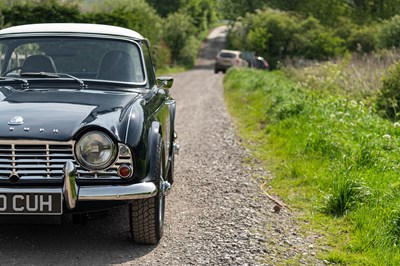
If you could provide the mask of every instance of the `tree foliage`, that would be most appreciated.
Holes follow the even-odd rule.
[[[380,36],[379,40],[380,42],[380,46],[383,48],[399,47],[400,45],[400,15],[396,15],[390,19],[383,22],[381,26],[379,34]]]
[[[281,60],[287,57],[292,57],[297,56],[309,59],[314,59],[323,60],[335,57],[341,54],[345,51],[345,41],[341,38],[334,35],[334,31],[323,26],[317,18],[310,17],[305,20],[291,13],[269,9],[248,14],[234,25],[230,31],[228,40],[231,47],[236,49],[253,51],[258,55],[266,57],[273,67]]]
[[[187,50],[194,45],[194,36],[196,29],[193,24],[191,18],[187,15],[179,13],[173,13],[168,16],[165,22],[163,36],[163,38],[169,47],[171,51],[172,58],[174,58],[177,62],[181,62],[188,65],[192,65],[197,54],[197,50],[195,46],[191,48],[195,48],[191,52]]]
[[[220,11],[223,17],[229,19],[235,19],[240,16],[244,16],[248,13],[253,13],[258,9],[264,9],[267,7],[284,11],[296,12],[305,17],[311,16],[320,20],[323,25],[336,25],[338,18],[343,16],[348,17],[359,24],[363,24],[390,18],[395,15],[400,13],[400,0],[349,0],[347,1],[339,0],[260,0],[220,0]]]
[[[158,14],[163,17],[167,17],[170,13],[176,12],[181,6],[181,0],[145,0],[155,9],[156,9]]]
[[[209,29],[218,18],[227,18],[231,20],[231,30],[228,37],[230,47],[237,49],[254,51],[258,54],[266,57],[273,64],[287,57],[301,57],[322,60],[343,54],[346,50],[361,52],[370,52],[379,48],[400,47],[400,15],[400,0],[287,0],[118,0],[4,0],[0,0],[0,26],[8,26],[32,23],[57,22],[80,22],[110,24],[130,28],[140,32],[159,48],[159,62],[176,62],[190,65],[194,62],[199,42],[199,34]]]
[[[139,32],[153,43],[157,43],[161,40],[162,24],[161,19],[154,9],[148,5],[144,0],[132,0],[130,1],[122,1],[111,4],[111,2],[107,4],[101,9],[86,13],[81,14],[81,21],[87,23],[105,24],[119,26],[133,29]]]
[[[69,4],[65,4],[59,1],[55,0],[49,0],[45,1],[23,1],[19,4],[14,4],[1,8],[1,13],[4,19],[4,25],[19,25],[33,23],[58,22],[75,22],[80,20],[80,12],[79,7],[76,3]]]

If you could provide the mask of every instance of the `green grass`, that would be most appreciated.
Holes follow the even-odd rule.
[[[183,66],[177,66],[175,67],[166,67],[159,69],[156,70],[156,76],[158,77],[167,75],[176,73],[180,73],[188,70],[190,68],[187,68]]]
[[[262,160],[266,168],[272,171],[273,178],[267,177],[269,184],[279,196],[283,197],[287,204],[302,214],[301,220],[308,220],[302,226],[324,236],[317,245],[328,247],[328,251],[320,252],[319,257],[334,263],[356,265],[400,265],[400,179],[398,174],[400,167],[400,124],[394,124],[377,116],[372,108],[364,106],[363,102],[346,99],[337,92],[329,93],[314,90],[290,80],[281,72],[264,72],[247,69],[229,71],[225,78],[225,97],[229,110],[237,122],[239,133],[255,157]]]

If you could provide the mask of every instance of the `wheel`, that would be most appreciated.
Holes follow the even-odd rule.
[[[214,71],[215,75],[216,74],[220,71],[219,70],[215,68]]]
[[[156,196],[152,198],[134,200],[129,206],[129,212],[131,236],[134,242],[138,244],[144,244],[153,245],[158,243],[163,234],[163,230],[165,206],[165,197],[162,188],[162,183],[164,179],[164,171],[165,167],[163,155],[163,144],[161,136],[159,134],[157,141],[156,165],[153,174],[160,177],[157,183],[158,187],[158,192]]]

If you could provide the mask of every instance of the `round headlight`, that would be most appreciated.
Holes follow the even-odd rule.
[[[92,131],[94,132],[89,132],[84,135],[76,142],[75,149],[76,158],[81,165],[91,170],[99,170],[104,169],[112,164],[116,157],[116,147],[114,143],[110,137],[104,133],[97,131]]]

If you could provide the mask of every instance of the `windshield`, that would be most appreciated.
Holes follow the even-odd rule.
[[[0,40],[0,52],[1,76],[10,77],[14,78],[19,77],[24,73],[38,73],[42,72],[55,73],[65,73],[81,79],[120,82],[139,83],[141,84],[145,82],[145,77],[143,69],[142,59],[139,47],[135,42],[95,38],[73,37],[37,37],[33,38],[24,38],[4,39]]]

